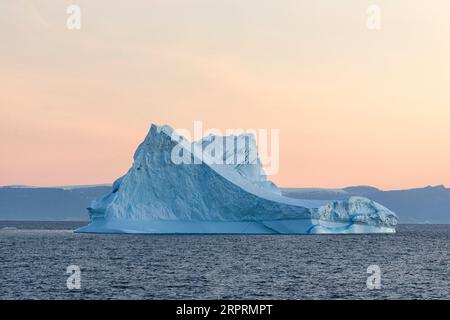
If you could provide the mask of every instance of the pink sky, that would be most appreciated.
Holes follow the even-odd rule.
[[[131,7],[123,1],[78,1],[82,10],[82,28],[78,31],[67,31],[65,7],[72,1],[50,1],[3,0],[0,9],[0,185],[23,184],[47,186],[103,183],[111,182],[129,169],[135,149],[145,136],[151,123],[191,129],[195,120],[202,120],[206,128],[274,128],[280,130],[280,172],[270,178],[281,186],[302,187],[338,187],[363,184],[391,189],[450,183],[450,18],[450,1],[436,0],[432,6],[420,0],[382,1],[382,28],[378,32],[366,29],[366,8],[373,1],[350,1],[340,4],[324,0],[312,1],[146,1],[136,0]]]

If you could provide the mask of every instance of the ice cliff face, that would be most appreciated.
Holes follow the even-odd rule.
[[[169,127],[152,125],[148,135],[135,152],[133,166],[125,175],[115,181],[112,192],[94,201],[88,209],[92,220],[91,225],[80,230],[86,232],[128,232],[189,233],[193,232],[234,233],[248,232],[265,233],[306,233],[312,230],[314,226],[321,225],[317,230],[339,230],[326,226],[322,222],[336,224],[331,227],[343,228],[352,232],[377,232],[375,228],[380,228],[381,232],[392,232],[397,222],[396,215],[384,207],[365,198],[351,198],[347,201],[300,200],[282,196],[276,185],[267,180],[258,157],[256,142],[252,135],[229,136],[225,137],[209,136],[199,141],[192,143],[179,136]],[[353,225],[361,225],[369,228],[354,229]]]
[[[199,141],[193,143],[194,147],[202,148],[207,157],[203,156],[204,161],[210,165],[214,165],[215,155],[208,152],[208,148],[218,154],[221,161],[221,166],[228,166],[229,170],[237,172],[247,183],[251,183],[255,185],[269,190],[281,196],[281,192],[275,184],[267,179],[260,160],[258,154],[256,142],[253,135],[244,133],[239,136],[216,136],[210,135]]]

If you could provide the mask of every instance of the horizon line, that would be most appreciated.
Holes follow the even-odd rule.
[[[332,190],[343,190],[348,188],[363,187],[372,188],[376,189],[380,191],[401,191],[418,189],[433,188],[440,188],[449,189],[443,184],[439,184],[433,185],[431,184],[423,186],[409,187],[402,189],[383,189],[375,186],[362,184],[360,185],[351,185],[340,187],[331,187],[309,186],[287,187],[279,186],[277,185],[278,188],[283,189],[309,189]],[[28,188],[43,189],[47,188],[64,189],[76,189],[80,188],[101,187],[112,187],[113,183],[101,183],[97,184],[84,184],[62,185],[57,185],[39,186],[23,184],[16,184],[0,185],[0,188]]]

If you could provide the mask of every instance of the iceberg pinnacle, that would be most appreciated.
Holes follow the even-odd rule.
[[[217,136],[211,135],[192,143],[177,134],[171,127],[152,125],[148,134],[135,152],[133,165],[126,174],[115,181],[111,192],[93,201],[88,209],[91,221],[88,226],[80,228],[78,232],[169,233],[378,233],[394,233],[398,218],[394,213],[377,203],[363,197],[353,197],[346,200],[334,201],[301,200],[282,196],[277,186],[266,178],[258,153],[255,138],[250,134],[243,134],[236,136]]]

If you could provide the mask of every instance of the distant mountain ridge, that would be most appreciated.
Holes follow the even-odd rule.
[[[8,186],[6,187],[0,187],[0,220],[40,220],[87,221],[89,217],[86,208],[92,200],[110,191],[112,186],[90,186],[86,187],[82,186],[72,187],[44,187]]]
[[[111,191],[111,185],[102,184],[101,185],[49,187],[19,186],[8,186],[0,187],[0,220],[61,220],[88,221],[87,208],[92,200]],[[315,200],[334,199],[346,199],[351,196],[362,196],[367,197],[383,205],[397,213],[400,219],[400,223],[423,223],[450,224],[450,189],[442,185],[404,190],[393,190],[385,191],[369,186],[353,186],[340,189],[310,188],[282,188],[283,195],[291,197]]]

